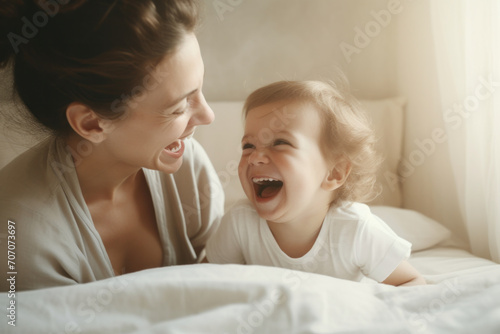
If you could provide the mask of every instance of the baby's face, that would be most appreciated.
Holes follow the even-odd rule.
[[[244,134],[242,141],[242,155],[238,170],[241,183],[247,197],[253,204],[260,216],[268,221],[277,222],[288,222],[294,220],[306,219],[309,214],[329,205],[331,198],[331,191],[324,189],[323,183],[330,170],[329,165],[323,156],[320,148],[321,130],[321,120],[318,112],[312,104],[304,102],[290,101],[280,101],[255,108],[249,111],[246,120]]]

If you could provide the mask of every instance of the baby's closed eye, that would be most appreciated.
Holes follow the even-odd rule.
[[[276,139],[273,143],[274,146],[281,145],[290,145],[291,147],[291,143],[288,141],[284,139]]]
[[[253,144],[249,143],[243,143],[242,145],[242,149],[244,150],[248,149],[252,149],[256,147]]]

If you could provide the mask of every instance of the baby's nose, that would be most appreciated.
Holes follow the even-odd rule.
[[[255,149],[250,155],[248,159],[248,163],[251,165],[267,164],[269,161],[269,159],[264,149]]]

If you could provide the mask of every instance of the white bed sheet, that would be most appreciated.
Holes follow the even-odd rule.
[[[500,333],[500,265],[474,257],[465,251],[448,248],[438,248],[415,253],[411,261],[434,283],[426,286],[410,287],[396,287],[380,284],[365,284],[277,268],[254,266],[205,264],[162,268],[143,271],[93,283],[16,293],[16,327],[9,326],[5,316],[0,324],[1,333],[258,333],[455,333]],[[8,302],[6,293],[0,299],[2,306]]]
[[[445,279],[452,277],[465,275],[470,273],[475,274],[497,268],[499,265],[492,261],[475,256],[463,249],[452,247],[443,247],[438,246],[431,249],[424,250],[413,253],[410,259],[411,264],[417,268],[426,278],[429,282],[434,283],[439,282]]]

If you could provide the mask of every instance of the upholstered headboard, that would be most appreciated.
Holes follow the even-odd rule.
[[[209,126],[198,127],[194,137],[202,144],[212,161],[224,188],[226,196],[226,208],[245,196],[241,188],[237,172],[237,168],[241,153],[240,144],[243,131],[242,109],[243,102],[214,101],[209,103],[215,114],[215,121]],[[360,101],[372,122],[378,139],[377,148],[385,159],[378,174],[378,182],[384,187],[381,195],[370,204],[386,205],[398,207],[402,207],[402,195],[397,171],[403,148],[403,127],[405,99],[399,97],[376,100],[364,100]]]
[[[237,168],[241,152],[240,145],[243,130],[242,109],[244,103],[240,101],[234,102],[209,102],[216,116],[214,121],[211,125],[198,127],[195,137],[205,148],[220,178],[226,194],[226,208],[245,196],[243,195],[237,172]],[[403,122],[405,99],[400,97],[377,100],[360,100],[371,120],[378,138],[378,149],[385,158],[383,165],[378,174],[378,179],[383,188],[382,194],[371,204],[380,204],[402,207],[402,196],[398,174],[398,165],[402,155],[403,135]],[[0,168],[35,143],[37,139],[9,130],[4,122],[0,128]]]

